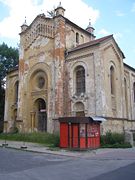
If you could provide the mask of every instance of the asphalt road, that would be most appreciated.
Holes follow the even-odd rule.
[[[23,151],[3,148],[0,148],[0,180],[100,180],[121,180],[119,179],[126,180],[135,180],[135,153],[130,150],[126,152],[119,152],[114,153],[114,152],[99,154],[94,157],[81,158],[75,157],[69,157],[57,155],[53,155],[38,153],[27,152]]]
[[[135,163],[129,165],[118,169],[110,172],[108,173],[103,174],[99,176],[94,177],[96,178],[91,178],[88,180],[135,180]]]

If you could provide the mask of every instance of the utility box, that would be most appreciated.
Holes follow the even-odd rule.
[[[87,117],[61,117],[63,118],[59,118],[60,126],[60,147],[63,148],[83,149],[95,149],[99,147],[100,147],[100,124],[103,120],[103,118]]]

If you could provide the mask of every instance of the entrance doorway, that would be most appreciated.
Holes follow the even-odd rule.
[[[40,98],[36,100],[36,105],[37,111],[36,109],[37,114],[36,112],[37,118],[37,127],[38,131],[44,132],[47,131],[47,116],[46,109],[46,105],[45,101],[41,98]]]

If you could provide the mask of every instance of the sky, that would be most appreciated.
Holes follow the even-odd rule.
[[[113,34],[115,39],[125,56],[124,62],[131,66],[135,69],[135,34],[134,36],[135,28],[135,0],[71,0],[13,0],[0,0],[0,45],[4,42],[9,46],[18,47],[19,41],[19,34],[21,30],[20,26],[25,22],[25,16],[28,26],[34,19],[38,14],[45,13],[47,16],[47,12],[57,7],[60,1],[61,1],[62,5],[65,9],[65,17],[81,27],[85,29],[88,25],[90,20],[95,30],[96,39],[108,35]]]

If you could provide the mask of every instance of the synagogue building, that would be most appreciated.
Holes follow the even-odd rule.
[[[98,119],[102,121],[101,126],[101,133],[104,133],[108,131],[117,132],[122,132],[126,130],[135,130],[135,69],[124,63],[123,60],[125,57],[122,51],[112,35],[108,35],[97,40],[94,34],[94,29],[90,22],[85,30],[64,16],[65,9],[60,4],[55,10],[53,17],[48,17],[44,14],[39,14],[29,26],[26,22],[21,26],[20,38],[19,61],[19,66],[9,71],[7,75],[5,105],[4,131],[10,132],[16,127],[22,132],[45,131],[53,133],[59,130],[59,126],[58,119],[61,117],[70,117],[75,116],[90,117],[94,120]]]

